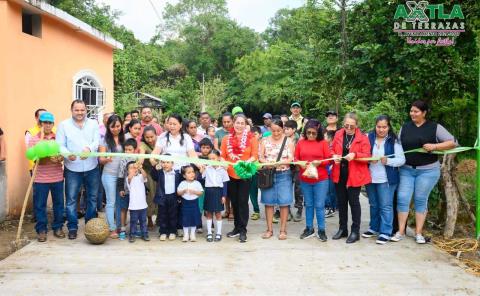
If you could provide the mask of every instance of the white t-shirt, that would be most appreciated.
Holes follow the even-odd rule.
[[[156,145],[157,147],[161,148],[161,154],[169,153],[173,156],[179,156],[188,157],[188,151],[194,150],[194,145],[192,139],[189,135],[184,133],[184,141],[182,146],[180,143],[181,137],[180,133],[176,136],[169,135],[169,140],[167,144],[167,139],[166,134],[162,134],[157,140]],[[181,167],[186,165],[189,163],[179,162],[174,162],[173,168],[176,170],[180,170]]]
[[[177,189],[177,191],[186,190],[184,189],[189,189],[202,192],[204,191],[202,187],[201,183],[195,180],[191,182],[183,180],[179,185]],[[187,193],[185,193],[182,197],[187,200],[194,200],[198,198],[199,196],[193,194]]]
[[[212,166],[207,166],[205,170],[202,175],[205,179],[205,187],[218,187],[223,188],[223,182],[226,182],[230,180],[228,174],[225,169],[224,167],[218,167],[216,168]]]
[[[138,174],[132,178],[129,183],[128,176],[125,181],[127,187],[129,191],[129,205],[128,210],[139,210],[146,209],[148,206],[146,202],[146,194],[145,185],[144,183],[148,181],[144,178],[142,174]]]

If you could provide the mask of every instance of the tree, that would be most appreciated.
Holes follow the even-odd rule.
[[[224,113],[228,106],[232,103],[232,99],[226,97],[226,92],[227,84],[222,81],[220,77],[217,77],[211,80],[206,81],[204,86],[199,82],[199,89],[197,93],[197,97],[205,96],[205,103],[206,111],[214,118],[219,118],[222,113]]]

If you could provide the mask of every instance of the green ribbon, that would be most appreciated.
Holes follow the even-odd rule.
[[[232,165],[237,175],[243,179],[251,178],[261,166],[292,165],[306,166],[309,162],[305,161],[285,162],[276,162],[266,163],[239,161],[235,163],[227,161],[216,161],[190,157],[181,156],[150,154],[134,154],[103,152],[78,152],[60,153],[60,146],[54,141],[48,141],[44,140],[39,142],[34,146],[27,150],[26,155],[29,160],[37,160],[41,158],[56,156],[61,155],[67,157],[72,155],[83,158],[92,157],[115,157],[124,158],[147,159],[154,159],[162,161],[178,162],[183,163],[190,163],[204,165],[221,166],[226,167]],[[440,155],[459,153],[472,150],[480,150],[480,145],[473,147],[457,147],[449,150],[439,151],[433,151],[429,152],[422,148],[414,149],[404,152],[404,154],[413,153],[430,153]],[[354,160],[367,161],[377,161],[384,157],[388,157],[395,156],[395,153],[390,155],[380,156],[365,158],[357,158]],[[335,158],[330,158],[317,161],[321,163],[335,160]],[[346,157],[339,157],[341,159]]]
[[[162,161],[178,162],[183,163],[190,163],[226,167],[233,164],[233,163],[225,161],[216,161],[197,158],[188,157],[182,156],[164,155],[152,154],[130,154],[122,153],[100,152],[89,152],[87,153],[83,152],[78,153],[61,153],[59,154],[67,158],[68,156],[72,155],[85,158],[88,157],[116,157],[123,158],[146,159],[154,159]]]
[[[480,149],[480,145],[479,147],[457,147],[452,149],[440,151],[426,151],[425,149],[421,148],[414,149],[410,150],[404,152],[404,154],[415,153],[427,153],[439,155],[443,155],[459,153],[472,150],[476,150]],[[374,161],[379,160],[384,157],[388,157],[395,156],[395,154],[391,154],[389,155],[366,158],[358,158],[355,160],[370,161]]]

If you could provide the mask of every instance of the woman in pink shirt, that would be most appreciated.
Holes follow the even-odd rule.
[[[332,161],[320,161],[326,159],[331,158],[332,154],[330,150],[327,142],[324,138],[324,133],[319,120],[313,119],[307,122],[303,131],[303,137],[299,141],[296,147],[295,156],[295,161],[306,161],[308,165],[314,166],[316,169],[317,176],[312,175],[308,176],[303,175],[308,166],[300,166],[300,186],[304,196],[306,219],[306,228],[299,238],[303,239],[311,237],[315,235],[315,231],[313,225],[313,217],[315,211],[318,228],[318,238],[322,241],[326,241],[327,237],[325,233],[325,217],[324,208],[329,186],[328,179],[327,167]]]

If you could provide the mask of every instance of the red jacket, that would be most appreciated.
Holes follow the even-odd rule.
[[[371,178],[367,161],[354,160],[353,160],[348,163],[348,172],[347,187],[359,187],[371,183]],[[355,137],[349,151],[351,153],[355,153],[355,158],[364,158],[371,157],[371,146],[368,137],[361,133],[360,129],[357,128],[355,132]],[[344,127],[336,132],[332,146],[333,154],[338,155],[342,155],[343,149],[343,142],[345,130]],[[333,183],[338,183],[340,178],[340,164],[334,164],[332,174]]]

